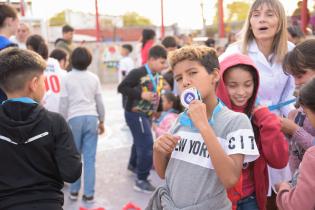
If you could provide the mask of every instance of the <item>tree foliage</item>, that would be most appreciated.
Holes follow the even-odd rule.
[[[126,26],[145,26],[152,25],[151,20],[147,18],[139,15],[138,13],[134,12],[128,12],[123,15],[123,25]]]
[[[225,32],[229,32],[232,30],[237,30],[241,28],[243,24],[243,23],[246,19],[250,7],[250,3],[248,1],[244,0],[238,0],[231,3],[227,4],[227,6],[224,10],[224,14],[225,16],[224,20],[225,26]],[[215,14],[213,20],[213,29],[216,33],[218,25],[218,20],[219,16],[218,15],[218,4],[216,1],[216,5],[215,7],[216,9]]]
[[[250,6],[248,2],[240,1],[236,1],[227,5],[228,13],[229,14],[227,20],[227,22],[240,22],[245,21],[249,10]]]
[[[65,10],[63,11],[58,13],[49,19],[49,26],[61,26],[66,24],[66,18],[65,16],[66,12]]]

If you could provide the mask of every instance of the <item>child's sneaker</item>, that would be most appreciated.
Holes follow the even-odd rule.
[[[70,195],[69,196],[70,200],[74,201],[78,200],[78,192],[70,192]]]
[[[83,195],[82,198],[83,201],[87,203],[93,203],[94,201],[94,196],[89,196]]]
[[[136,180],[135,182],[134,189],[137,191],[147,193],[152,193],[155,189],[155,187],[147,180]]]

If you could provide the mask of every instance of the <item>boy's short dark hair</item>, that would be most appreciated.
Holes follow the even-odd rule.
[[[310,40],[306,40],[299,44],[291,51],[286,54],[283,61],[283,69],[285,74],[298,75],[300,75],[306,73],[306,69],[313,70],[315,71],[315,61],[314,57],[315,53],[315,39],[308,39]]]
[[[156,59],[161,58],[167,59],[167,50],[161,45],[157,45],[153,46],[149,51],[149,54],[148,58],[152,58]]]
[[[78,70],[86,70],[89,65],[91,64],[92,60],[92,55],[88,49],[84,47],[79,47],[75,48],[71,55],[71,59],[70,57],[72,67]]]
[[[50,53],[49,57],[53,58],[59,61],[64,60],[68,59],[67,58],[67,54],[63,49],[57,48],[55,49]]]
[[[62,33],[64,33],[73,32],[74,30],[74,28],[69,25],[64,25],[62,28]]]
[[[7,4],[0,4],[0,28],[1,28],[4,26],[4,22],[6,18],[11,18],[16,19],[17,17],[17,11],[11,6]]]
[[[216,51],[214,48],[203,46],[199,45],[201,46],[186,46],[176,50],[175,51],[171,53],[169,60],[171,68],[172,70],[176,64],[182,61],[187,60],[199,62],[202,66],[204,66],[209,74],[213,72],[214,69],[219,69],[219,63]]]
[[[132,45],[128,44],[123,44],[122,47],[123,48],[128,50],[129,52],[130,53],[131,53],[133,49]]]
[[[25,50],[12,47],[0,51],[0,88],[4,90],[5,92],[12,93],[16,91],[23,90],[27,81],[31,80],[35,76],[43,73],[46,67],[46,61],[38,54],[34,52],[29,50]]]
[[[177,48],[178,45],[177,44],[176,40],[174,36],[166,36],[162,41],[162,45],[166,48]]]

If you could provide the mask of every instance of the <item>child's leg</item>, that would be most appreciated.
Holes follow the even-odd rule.
[[[96,153],[98,134],[97,126],[98,120],[96,116],[85,116],[85,121],[83,130],[82,143],[83,165],[84,163],[84,195],[88,197],[93,196],[94,196],[95,178],[95,167]]]
[[[137,162],[136,147],[134,143],[134,139],[137,137],[133,134],[135,133],[131,131],[131,133],[133,138],[133,143],[131,148],[129,161],[128,166],[128,168],[131,168],[136,169],[137,167]],[[132,126],[133,127],[134,120],[138,117],[136,117],[133,116],[133,113],[127,112],[125,112],[125,120],[127,124],[130,129],[130,131]]]
[[[76,147],[79,153],[82,154],[82,131],[84,123],[84,118],[82,117],[77,117],[70,119],[68,123],[72,131],[73,136]],[[79,192],[81,184],[81,178],[80,178],[70,186],[70,192],[74,193]]]
[[[126,112],[126,115],[127,123],[132,133],[135,147],[136,148],[137,166],[137,173],[138,179],[142,180],[146,180],[149,175],[150,170],[152,167],[153,144],[153,139],[151,131],[151,126],[150,122],[148,118],[143,116],[142,114],[133,112]]]

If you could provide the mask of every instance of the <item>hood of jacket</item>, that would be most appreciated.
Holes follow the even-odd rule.
[[[5,135],[5,137],[9,138],[13,141],[19,144],[25,143],[31,136],[33,130],[36,126],[42,120],[44,116],[45,110],[41,105],[21,102],[6,101],[4,104],[0,105],[0,135]]]
[[[256,100],[259,86],[259,73],[255,65],[249,56],[237,53],[226,57],[220,63],[220,76],[221,78],[218,85],[217,90],[217,95],[223,102],[226,106],[234,111],[243,112],[248,112],[247,115],[251,115],[250,114],[253,109],[255,105]],[[254,89],[252,97],[249,100],[245,106],[246,107],[237,107],[233,105],[229,97],[226,86],[224,80],[224,76],[227,71],[233,67],[237,66],[240,65],[246,65],[252,67],[250,68],[249,68],[251,72],[254,77]]]

